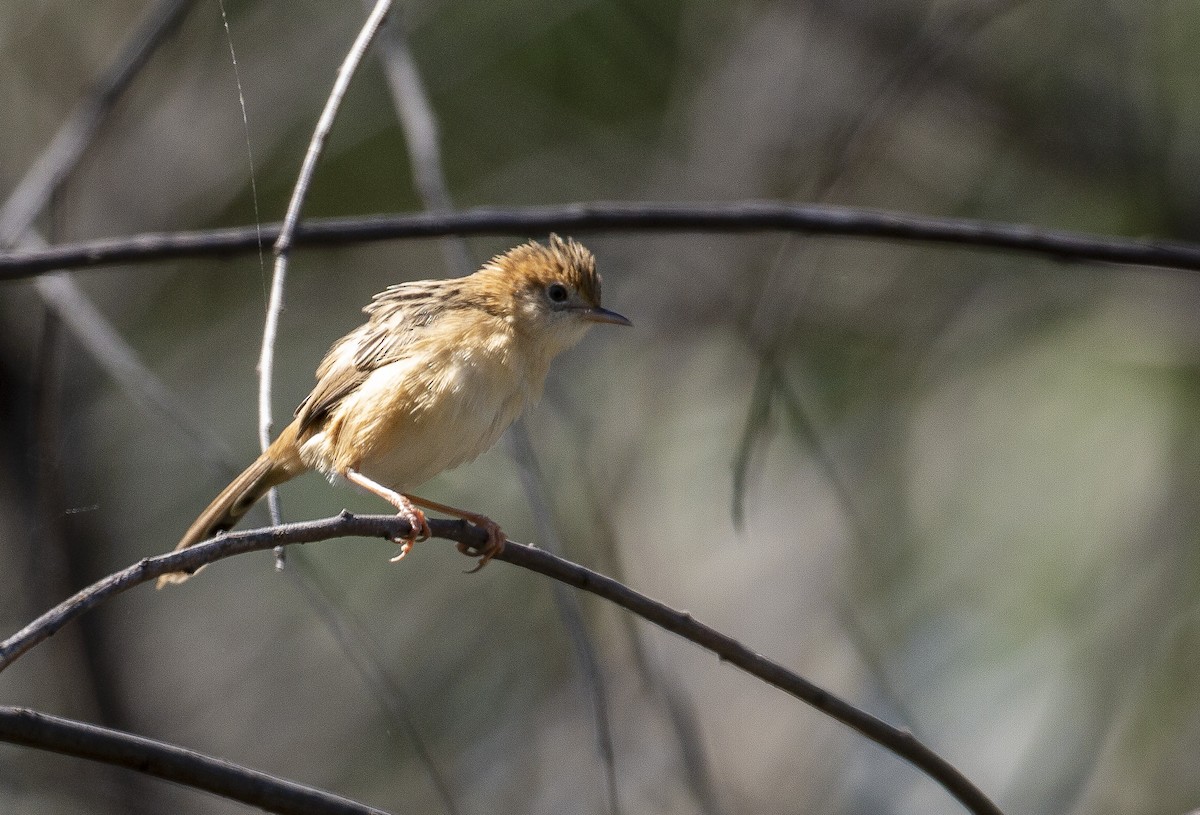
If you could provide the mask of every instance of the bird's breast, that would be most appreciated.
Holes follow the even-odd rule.
[[[339,473],[350,467],[398,491],[410,490],[442,472],[468,462],[489,449],[520,414],[527,401],[539,394],[544,373],[531,379],[529,371],[504,348],[458,346],[448,350],[438,358],[420,355],[379,367],[333,411],[324,429],[306,444],[322,459],[318,469]]]

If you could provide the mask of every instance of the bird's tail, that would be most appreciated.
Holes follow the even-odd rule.
[[[219,532],[229,530],[245,515],[247,511],[271,489],[297,476],[306,469],[300,461],[296,445],[296,425],[291,423],[267,450],[220,492],[190,526],[174,549],[178,551],[195,545],[211,538]],[[158,577],[157,587],[185,582],[193,573],[185,572],[171,572]]]

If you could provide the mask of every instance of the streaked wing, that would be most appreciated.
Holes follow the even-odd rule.
[[[340,402],[362,384],[372,371],[387,364],[403,359],[444,310],[445,297],[456,294],[453,280],[445,281],[437,280],[397,284],[376,295],[364,311],[369,317],[368,321],[335,343],[316,371],[317,384],[295,411],[301,433],[318,423]]]
[[[359,369],[353,364],[349,347],[354,342],[356,331],[342,339],[330,350],[317,371],[317,384],[296,409],[295,415],[299,422],[299,430],[301,434],[321,422],[338,403],[357,388],[368,376],[369,370]]]

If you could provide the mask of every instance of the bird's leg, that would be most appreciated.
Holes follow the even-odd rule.
[[[424,515],[409,498],[374,481],[352,468],[347,468],[343,474],[348,481],[380,497],[397,508],[399,516],[409,522],[411,528],[410,535],[395,541],[401,548],[400,554],[390,560],[394,562],[404,557],[411,549],[415,542],[427,540],[431,535],[431,530]]]
[[[461,542],[457,544],[458,550],[464,555],[481,557],[477,565],[467,573],[474,573],[486,566],[488,562],[503,550],[506,536],[498,524],[486,516],[435,502],[413,495],[405,495],[412,503],[428,510],[460,518],[483,528],[487,534],[487,540],[482,549],[477,549]]]

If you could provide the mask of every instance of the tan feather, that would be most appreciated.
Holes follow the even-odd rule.
[[[280,435],[271,446],[219,493],[191,525],[176,546],[176,550],[187,548],[214,537],[217,533],[229,530],[245,515],[248,510],[272,488],[293,478],[307,469],[294,453],[297,427],[294,421]],[[191,574],[184,572],[162,574],[157,582],[157,588],[185,581]]]
[[[530,241],[493,258],[468,277],[397,284],[375,296],[365,310],[367,321],[334,344],[317,369],[315,387],[296,410],[295,418],[263,455],[221,492],[186,532],[176,548],[186,548],[232,527],[269,489],[309,469],[345,478],[392,503],[417,531],[426,523],[415,504],[445,512],[448,508],[405,493],[443,471],[471,460],[492,446],[527,403],[539,397],[552,358],[578,341],[592,324],[603,322],[628,325],[626,318],[600,307],[600,280],[592,253],[576,242],[551,236],[549,247]],[[475,513],[452,511],[488,527],[489,541],[483,563],[503,545],[503,534],[495,523]],[[188,575],[180,573],[161,577],[159,585],[183,581]]]

